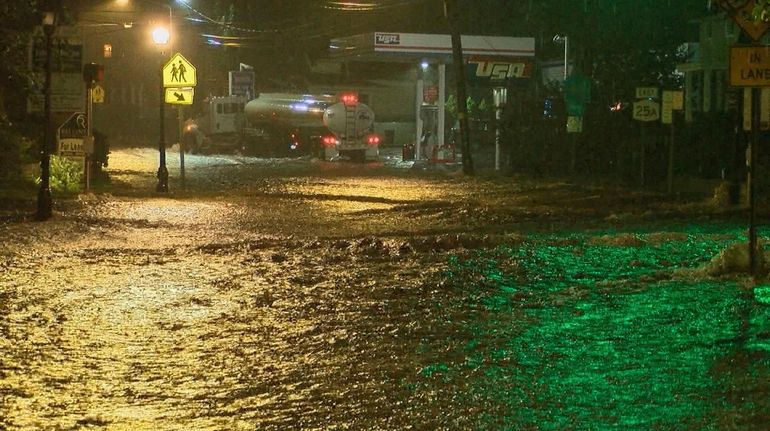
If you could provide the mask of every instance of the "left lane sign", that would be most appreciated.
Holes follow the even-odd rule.
[[[770,87],[770,47],[766,46],[733,46],[730,50],[730,85],[738,87]]]

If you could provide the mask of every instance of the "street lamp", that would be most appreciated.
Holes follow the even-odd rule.
[[[566,80],[568,76],[568,49],[569,43],[567,35],[557,35],[553,37],[553,43],[564,44],[564,79]]]
[[[166,166],[165,141],[165,100],[164,102],[165,93],[163,83],[163,70],[164,62],[162,61],[160,66],[159,99],[160,106],[159,115],[159,166],[157,174],[158,182],[156,189],[159,192],[168,192],[168,171]],[[164,7],[168,10],[168,27],[158,26],[152,29],[151,36],[154,44],[158,46],[161,50],[161,57],[163,60],[163,49],[167,44],[169,48],[171,52],[171,35],[173,18],[171,5],[161,3],[151,0],[140,0]],[[118,5],[123,6],[127,5],[130,0],[117,0]]]
[[[159,82],[159,142],[158,146],[159,152],[159,166],[157,174],[158,182],[156,189],[157,192],[168,192],[168,171],[166,166],[165,137],[165,103],[164,98],[165,94],[163,82],[163,63],[160,67]],[[170,38],[170,34],[168,29],[161,27],[157,27],[152,30],[153,42],[161,48],[169,43]],[[163,52],[161,49],[161,58],[163,58]]]
[[[45,120],[43,140],[40,154],[41,178],[40,187],[38,195],[36,219],[41,220],[48,220],[52,215],[52,199],[50,189],[50,157],[51,153],[53,136],[51,122],[51,79],[52,73],[51,69],[53,44],[53,34],[57,25],[58,15],[55,11],[45,11],[43,17],[42,22],[45,38],[45,70],[44,93],[44,112]]]

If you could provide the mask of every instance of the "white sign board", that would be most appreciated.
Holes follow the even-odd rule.
[[[452,53],[451,35],[383,32],[374,32],[373,36],[374,51],[380,52],[403,53],[448,54]],[[463,35],[461,39],[464,55],[478,55],[512,57],[535,57],[535,39],[528,37],[474,36]]]
[[[80,111],[84,108],[85,90],[82,75],[82,55],[83,48],[80,33],[76,27],[57,27],[52,37],[53,50],[51,54],[51,112],[69,112]],[[44,98],[43,91],[45,80],[45,40],[42,27],[36,27],[32,37],[29,53],[29,67],[32,72],[33,86],[28,103],[28,112],[42,112],[44,108]]]
[[[658,87],[636,87],[636,99],[658,99]]]
[[[652,121],[656,121],[660,119],[660,108],[658,103],[651,100],[645,99],[640,101],[634,102],[633,107],[633,119],[644,122]]]
[[[253,70],[247,70],[243,71],[229,71],[229,95],[234,96],[243,96],[250,99],[254,97],[255,93],[255,74]]]
[[[51,77],[51,108],[52,112],[71,112],[80,111],[84,108],[85,92],[85,87],[81,73],[53,73]],[[42,112],[44,108],[44,102],[43,87],[45,78],[44,74],[38,73],[33,74],[35,87],[29,98],[28,109],[29,112]]]
[[[58,140],[58,155],[62,157],[73,158],[80,158],[85,156],[84,142],[84,138],[64,138]]]
[[[87,118],[84,112],[75,112],[57,129],[56,139],[57,137],[57,152],[59,156],[70,158],[78,160],[85,157],[84,140],[87,134]]]

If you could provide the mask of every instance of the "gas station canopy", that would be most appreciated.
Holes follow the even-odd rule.
[[[438,68],[437,98],[433,105],[437,110],[437,121],[436,132],[438,145],[442,147],[445,143],[446,65],[452,63],[453,49],[451,35],[386,32],[374,32],[333,39],[330,41],[329,54],[331,58],[343,61],[416,63],[420,62],[435,63]],[[535,54],[535,39],[530,37],[479,36],[461,35],[463,57],[468,66],[473,68],[474,75],[503,86],[510,79],[530,78],[532,72]],[[422,77],[418,77],[415,90],[415,158],[420,159],[423,131],[423,122],[420,115],[424,99],[424,83]]]
[[[332,39],[330,43],[330,54],[332,58],[351,57],[366,61],[384,61],[413,62],[417,58],[440,58],[445,63],[451,63],[452,50],[451,35],[381,32],[374,32],[339,38]],[[463,35],[461,39],[464,56],[511,57],[519,58],[535,56],[535,39],[530,37],[475,36]]]

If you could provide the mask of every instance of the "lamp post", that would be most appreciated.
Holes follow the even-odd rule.
[[[560,44],[564,43],[564,70],[563,74],[565,81],[568,76],[568,60],[569,40],[567,35],[556,35],[553,39],[554,42]]]
[[[158,183],[156,189],[157,192],[168,192],[168,170],[166,165],[165,142],[165,90],[163,84],[163,72],[164,60],[161,61],[159,76],[160,80],[159,85],[159,141],[158,145],[159,153],[159,167],[157,173]],[[163,48],[167,45],[171,51],[171,33],[173,20],[172,9],[170,5],[148,0],[141,0],[164,7],[168,10],[168,28],[158,26],[153,29],[151,33],[153,43],[159,47],[161,51],[161,59],[165,58]],[[118,4],[122,6],[129,3],[129,0],[117,0]]]
[[[39,220],[48,220],[52,215],[52,199],[50,189],[50,159],[53,136],[51,122],[51,66],[53,43],[53,35],[57,22],[58,14],[54,11],[45,11],[42,22],[45,38],[45,70],[44,93],[44,113],[45,119],[43,139],[40,154],[41,180],[38,194],[36,218]]]
[[[161,62],[159,77],[159,142],[158,146],[159,152],[159,168],[157,173],[158,183],[156,189],[157,192],[168,192],[168,171],[166,166],[165,141],[165,103],[164,98],[165,94],[163,82],[163,62]],[[162,27],[156,27],[152,32],[153,42],[161,48],[169,43],[170,35],[169,30]],[[161,49],[161,58],[163,58],[163,52]]]

